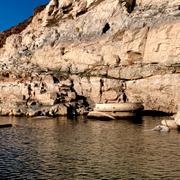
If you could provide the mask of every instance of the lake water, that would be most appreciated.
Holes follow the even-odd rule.
[[[85,121],[83,117],[76,120],[69,120],[65,118],[43,119],[35,119],[17,118],[1,117],[0,122],[12,122],[15,126],[11,128],[0,129],[0,179],[53,179],[82,180],[86,179],[90,180],[99,179],[173,179],[180,179],[180,133],[175,130],[168,133],[163,133],[147,130],[152,128],[160,122],[161,118],[144,117],[142,123],[136,124],[131,121],[124,120],[114,121]]]

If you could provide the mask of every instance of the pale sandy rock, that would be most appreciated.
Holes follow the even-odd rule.
[[[5,57],[12,57],[17,51],[17,50],[20,46],[22,41],[22,37],[21,36],[17,34],[18,35],[13,35],[9,36],[6,40],[6,42],[4,46],[5,52]]]
[[[106,113],[104,112],[92,111],[88,113],[87,117],[90,118],[94,119],[99,118],[105,120],[115,120],[115,118],[113,116]]]
[[[19,102],[23,100],[23,95],[27,95],[27,91],[24,90],[25,87],[24,84],[19,84],[15,82],[16,83],[12,82],[5,82],[0,84],[0,89],[1,99],[5,98],[3,99],[9,101],[16,103],[14,102]]]
[[[75,92],[71,92],[70,89],[71,84],[69,84],[65,81],[57,84],[57,80],[55,81],[52,76],[48,75],[45,76],[40,78],[44,82],[37,81],[37,80],[30,83],[29,81],[23,83],[15,82],[11,81],[3,83],[1,81],[0,88],[1,99],[0,110],[0,114],[3,115],[17,115],[15,116],[24,115],[32,116],[39,115],[48,115],[52,116],[57,115],[65,115],[67,110],[67,108],[62,108],[60,107],[64,104],[60,104],[60,102],[62,103],[63,102],[68,104],[70,101],[75,100],[76,96]],[[69,101],[67,102],[65,102],[67,96],[68,98],[69,96]],[[63,93],[62,89],[64,88],[67,92]],[[59,102],[60,109],[58,107],[57,102]],[[62,93],[63,97],[61,100]]]
[[[61,115],[62,116],[67,115],[67,107],[64,105],[58,105],[57,108],[57,112],[56,113],[57,115]]]
[[[81,49],[75,49],[77,48],[70,50],[68,50],[70,51],[66,53],[63,57],[63,59],[70,62],[71,63],[82,64],[89,65],[98,64],[102,64],[102,56],[100,55],[90,53],[85,50]]]
[[[44,46],[43,48],[39,49],[36,50],[34,54],[32,60],[31,58],[32,63],[37,64],[40,66],[45,68],[60,69],[63,63],[63,60],[61,58],[61,53],[59,48],[55,49],[57,48],[52,49],[52,48],[48,46]]]
[[[174,21],[176,22],[172,22],[164,23],[158,26],[156,26],[150,29],[147,38],[146,45],[143,62],[146,63],[160,63],[168,65],[174,64],[176,63],[180,63],[180,33],[179,35],[180,29],[180,22],[178,21]]]
[[[159,75],[144,79],[135,81],[130,81],[126,83],[127,85],[126,90],[125,92],[127,96],[129,101],[137,101],[143,102],[143,103],[145,110],[154,110],[161,111],[169,113],[174,113],[178,110],[176,108],[180,101],[179,96],[179,89],[180,75],[178,74],[169,74],[165,75]]]
[[[50,93],[42,93],[38,91],[35,91],[36,95],[37,96],[35,96],[37,101],[43,105],[50,105],[50,106],[54,105],[55,99],[50,98],[52,97]]]
[[[148,30],[148,29],[149,28],[145,27],[141,29],[129,30],[126,31],[123,36],[121,52],[121,60],[122,58],[121,64],[128,64],[130,65],[138,62],[142,62],[144,53],[144,49],[145,47]]]
[[[43,18],[42,25],[45,26],[46,26],[53,22],[54,19],[58,17],[59,18],[61,18],[63,15],[64,14],[60,11],[59,11],[58,7],[59,9],[58,4],[59,6],[59,0],[51,0],[47,7],[45,9],[42,13],[42,20]]]
[[[79,1],[74,1],[74,6],[72,11],[72,15],[75,19],[77,15],[78,16],[79,13],[84,13],[86,11],[87,7],[87,0],[83,0]]]
[[[43,83],[47,84],[46,85],[46,86],[50,86],[54,85],[54,80],[52,75],[45,75],[42,79]]]
[[[58,3],[60,3],[60,7],[63,8],[67,7],[71,5],[72,5],[73,1],[74,0],[62,0]]]
[[[177,112],[177,114],[175,116],[175,121],[178,126],[180,126],[180,105]]]
[[[94,77],[90,78],[90,86],[91,88],[90,99],[95,102],[100,102],[101,98],[100,90],[101,86],[101,78],[97,77]],[[83,87],[83,84],[82,85]]]
[[[180,0],[169,0],[169,4],[167,5],[172,6],[177,6],[177,8],[180,4]]]
[[[103,100],[101,101],[105,102],[116,101],[118,96],[116,91],[114,90],[111,90],[103,92],[102,96]]]
[[[119,77],[122,79],[131,80],[141,79],[157,75],[162,74],[170,73],[171,74],[178,70],[178,67],[176,71],[175,69],[177,68],[171,67],[163,66],[159,64],[135,64],[124,67],[121,67],[119,71],[120,71]],[[176,73],[178,73],[177,71]]]
[[[77,93],[77,95],[83,96],[88,98],[92,98],[92,101],[97,102],[100,97],[100,78],[95,78],[91,79],[86,77],[80,78],[77,76],[73,76],[72,78],[73,80],[74,88]],[[93,94],[94,93],[96,94]]]
[[[59,86],[62,87],[72,87],[73,85],[73,83],[71,77],[68,79],[64,79],[64,80],[59,82]]]
[[[116,15],[116,11],[120,11],[120,5],[118,0],[110,1],[106,1],[106,0],[104,1],[99,1],[98,6],[90,11],[90,13],[84,15],[79,21],[83,22],[82,23],[82,26],[83,34],[90,37],[93,35],[100,35],[103,33],[103,29],[107,22],[108,24],[109,20],[111,23],[109,24],[111,28],[111,24],[114,23],[114,26],[121,26],[122,22],[123,24],[123,20],[124,19],[120,18],[120,14],[117,13],[117,16],[112,17],[115,13]],[[119,21],[116,20],[119,19]],[[109,32],[108,30],[107,32]]]
[[[31,34],[29,35],[25,35],[23,39],[22,40],[22,44],[28,46],[29,46],[34,42],[33,35]]]
[[[178,129],[178,127],[175,121],[173,120],[163,120],[162,119],[161,124],[170,128],[171,129]]]
[[[54,22],[55,18],[57,20],[71,16],[71,17],[76,18],[76,15],[77,17],[79,13],[86,11],[87,7],[87,1],[85,0],[78,1],[70,0],[61,0],[63,1],[57,0],[51,0],[47,7],[46,8],[44,13],[43,22],[43,26],[46,26]]]
[[[92,88],[91,82],[89,78],[86,77],[80,78],[76,76],[71,77],[73,78],[74,82],[74,88],[78,95],[83,95],[81,96],[89,97],[91,96]],[[96,94],[99,95],[99,94],[100,93]],[[98,86],[99,88],[99,85]]]
[[[124,85],[122,81],[117,79],[108,79],[104,78],[102,79],[103,85],[102,90],[104,91],[108,91],[113,89],[119,91],[117,90],[122,90]]]
[[[80,77],[76,75],[72,75],[71,78],[71,79],[73,82],[73,84],[74,88],[78,95],[83,95],[83,90],[81,84],[81,77]],[[89,84],[87,79],[87,81],[86,81],[85,79],[86,84],[88,85]],[[87,90],[90,92],[90,89]],[[84,89],[86,87],[85,85]]]
[[[67,94],[70,99],[70,101],[77,99],[76,98],[76,93],[74,92],[68,92],[68,94]]]
[[[99,1],[97,0],[87,0],[87,8],[88,8],[95,3]]]
[[[104,102],[108,100],[117,100],[118,94],[119,91],[120,93],[122,89],[122,85],[121,81],[117,80],[107,79],[102,79],[98,77],[94,77],[88,78],[85,77],[81,79],[77,78],[79,77],[74,77],[74,88],[78,95],[82,95],[91,99],[92,102],[95,103]]]
[[[137,4],[140,6],[151,6],[152,5],[156,6],[159,5],[157,6],[163,5],[163,4],[172,6],[173,5],[179,5],[180,3],[180,1],[178,0],[137,0]]]
[[[105,65],[116,65],[120,64],[121,60],[121,55],[120,50],[121,52],[122,43],[120,42],[116,42],[118,43],[114,43],[107,45],[103,45],[102,50],[101,48],[101,52],[103,56],[103,60]]]
[[[113,68],[109,68],[108,71],[108,76],[114,78],[120,79],[120,68],[118,67],[111,67]]]

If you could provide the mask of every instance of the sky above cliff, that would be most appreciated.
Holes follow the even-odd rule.
[[[37,7],[41,5],[46,4],[50,1],[48,0],[5,0],[1,2],[0,9],[0,31],[3,31],[10,28],[11,27],[16,25],[23,21],[29,17],[33,15],[33,10]]]

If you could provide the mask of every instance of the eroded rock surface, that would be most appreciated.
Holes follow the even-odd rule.
[[[85,113],[93,107],[95,103],[134,101],[139,101],[143,103],[146,110],[150,110],[161,111],[169,113],[176,113],[180,100],[179,96],[180,70],[180,0],[174,0],[158,1],[152,0],[56,0],[51,0],[47,6],[37,9],[33,18],[18,31],[12,31],[6,36],[0,34],[1,41],[0,56],[0,111],[1,115],[25,115],[29,116],[40,115],[47,115],[52,116],[70,114],[81,114]]]

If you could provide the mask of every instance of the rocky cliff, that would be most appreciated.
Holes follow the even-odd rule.
[[[22,30],[17,33],[12,33],[2,41],[0,51],[0,111],[1,115],[25,115],[29,116],[40,115],[65,115],[69,113],[83,114],[94,106],[95,103],[130,101],[131,102],[142,102],[146,110],[160,111],[168,113],[176,113],[178,105],[180,104],[180,12],[180,0],[51,0],[47,6],[37,11],[32,19]]]

